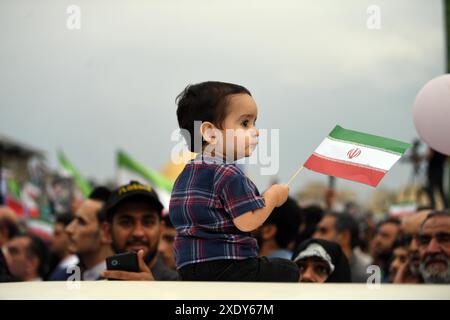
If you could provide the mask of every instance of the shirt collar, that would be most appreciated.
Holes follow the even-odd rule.
[[[101,273],[106,270],[106,261],[102,261],[93,267],[84,271],[83,276],[83,280],[98,280],[98,277],[99,279]]]
[[[59,263],[59,267],[64,268],[68,268],[66,267],[77,265],[79,262],[79,260],[77,256],[75,255],[70,255],[65,258]]]
[[[212,156],[205,153],[198,153],[194,160],[196,162],[203,162],[209,164],[235,164],[235,161],[229,161],[220,157],[216,156]]]

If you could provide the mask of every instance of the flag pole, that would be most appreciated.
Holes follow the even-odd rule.
[[[287,184],[288,185],[294,180],[299,173],[303,170],[304,166],[302,165],[296,172],[289,180]]]

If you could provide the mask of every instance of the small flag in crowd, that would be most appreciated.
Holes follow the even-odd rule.
[[[308,159],[304,164],[304,167],[317,172],[370,185],[375,187],[390,169],[401,157],[411,144],[391,139],[346,129],[336,126]]]
[[[391,205],[389,209],[389,215],[395,218],[400,218],[406,216],[415,214],[417,211],[418,207],[416,203],[411,201],[407,201],[407,202],[396,203]]]

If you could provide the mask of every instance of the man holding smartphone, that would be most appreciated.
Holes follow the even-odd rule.
[[[132,180],[129,184],[120,187],[113,191],[105,205],[104,209],[106,216],[106,222],[103,226],[105,234],[110,240],[115,253],[136,252],[138,255],[139,272],[134,272],[119,270],[108,270],[103,273],[104,277],[109,279],[132,280],[178,280],[178,273],[165,266],[162,260],[158,257],[157,252],[161,229],[161,216],[163,207],[155,191],[151,187]]]

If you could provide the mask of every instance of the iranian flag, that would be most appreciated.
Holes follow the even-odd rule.
[[[317,172],[370,185],[375,187],[390,169],[401,157],[410,146],[409,144],[400,141],[346,129],[336,126],[324,140],[304,164],[304,167]]]

